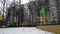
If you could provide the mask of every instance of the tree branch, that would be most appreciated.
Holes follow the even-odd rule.
[[[3,5],[4,2],[1,0],[0,1]]]
[[[4,10],[3,9],[1,6],[0,9]]]

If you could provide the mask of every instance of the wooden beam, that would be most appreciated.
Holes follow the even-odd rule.
[[[49,26],[37,26],[37,29],[45,30],[51,32],[58,34],[60,34],[60,25],[53,25]]]

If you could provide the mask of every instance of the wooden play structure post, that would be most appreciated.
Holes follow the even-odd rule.
[[[0,21],[4,20],[3,19],[3,16],[0,16]]]
[[[46,25],[46,18],[45,14],[43,15],[40,14],[40,25],[44,25],[42,24]]]

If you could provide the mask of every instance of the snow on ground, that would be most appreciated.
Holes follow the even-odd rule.
[[[41,30],[37,29],[35,28],[37,27],[18,27],[16,28],[0,28],[0,34],[54,34],[54,33]]]

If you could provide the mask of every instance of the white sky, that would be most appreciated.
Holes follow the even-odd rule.
[[[24,4],[29,2],[29,0],[21,0],[21,4]],[[12,2],[14,0],[9,0]],[[18,1],[20,0],[16,0],[14,1]]]
[[[29,0],[21,0],[21,4],[24,4],[29,2]]]

